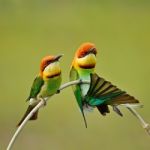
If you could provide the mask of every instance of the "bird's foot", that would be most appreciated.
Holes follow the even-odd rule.
[[[59,94],[60,92],[59,88],[56,92],[56,94]]]
[[[83,84],[82,79],[79,79],[79,84]]]
[[[47,99],[45,98],[40,98],[40,102],[41,100],[43,102],[43,106],[46,106],[47,104]]]
[[[114,104],[113,109],[118,115],[122,117],[123,115],[117,106],[115,106]]]

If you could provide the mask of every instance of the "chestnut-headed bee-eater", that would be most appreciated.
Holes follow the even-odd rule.
[[[87,128],[87,125],[84,113],[85,110],[91,111],[93,108],[97,108],[99,112],[103,115],[105,115],[110,112],[109,109],[108,105],[112,106],[114,111],[121,116],[122,116],[122,114],[117,106],[120,104],[130,104],[139,103],[139,101],[134,98],[134,97],[127,94],[126,92],[119,89],[115,86],[109,82],[102,78],[97,75],[94,70],[95,68],[96,62],[96,58],[97,50],[94,44],[90,43],[83,43],[77,50],[71,66],[70,75],[70,81],[81,79],[79,80],[85,80],[90,82],[90,84],[83,84],[73,85],[73,90],[79,107],[84,119],[85,125]]]
[[[52,95],[56,93],[59,88],[61,84],[61,70],[59,60],[62,56],[63,55],[60,55],[56,56],[47,56],[42,59],[40,65],[40,72],[36,77],[33,83],[31,88],[29,98],[28,96],[27,101],[29,101],[29,105],[26,112],[21,120],[18,124],[18,126],[21,124],[26,117],[38,103],[40,100],[51,96]],[[33,116],[29,119],[31,120],[35,120],[37,119],[38,111],[33,114]]]

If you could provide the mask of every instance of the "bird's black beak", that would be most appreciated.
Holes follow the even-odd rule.
[[[56,62],[57,61],[64,55],[62,54],[57,56],[55,58]]]

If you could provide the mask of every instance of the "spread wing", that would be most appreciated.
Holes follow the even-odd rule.
[[[114,85],[110,82],[100,77],[96,74],[91,74],[91,82],[90,87],[87,93],[86,98],[87,102],[92,106],[96,106],[99,111],[102,115],[105,115],[110,112],[108,106],[109,105],[110,105],[114,108],[113,109],[118,115],[123,116],[123,115],[117,106],[117,105],[122,104],[131,103],[129,104],[135,103],[139,103],[139,101],[132,96],[131,96],[124,91],[121,90]]]
[[[116,105],[130,103],[139,103],[139,101],[132,96],[131,96],[124,91],[121,90],[114,85],[110,82],[100,77],[96,74],[91,74],[91,84],[88,92],[87,95],[90,98],[89,103],[90,105],[95,106],[105,103],[106,104],[112,105]]]
[[[72,86],[73,90],[75,96],[80,109],[84,119],[85,125],[87,128],[87,125],[85,117],[83,110],[83,98],[82,97],[80,85],[74,85]],[[79,77],[78,73],[74,67],[72,67],[70,71],[70,81],[78,80],[79,78]]]
[[[44,80],[41,78],[43,77],[37,76],[34,81],[31,88],[29,97],[28,96],[27,101],[31,99],[30,98],[36,98],[36,97],[39,93],[44,83]]]

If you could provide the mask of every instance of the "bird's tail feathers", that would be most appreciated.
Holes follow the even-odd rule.
[[[117,107],[119,106],[114,106],[116,105],[112,106],[114,111],[120,116],[122,117],[123,115],[119,108]]]
[[[82,114],[84,121],[86,129],[87,127],[87,123],[84,112],[82,110]]]
[[[21,124],[27,116],[33,109],[35,106],[34,104],[34,106],[30,105],[29,105],[24,115],[20,121],[17,125],[17,127],[21,125]],[[38,116],[38,111],[36,111],[29,120],[36,120]]]

